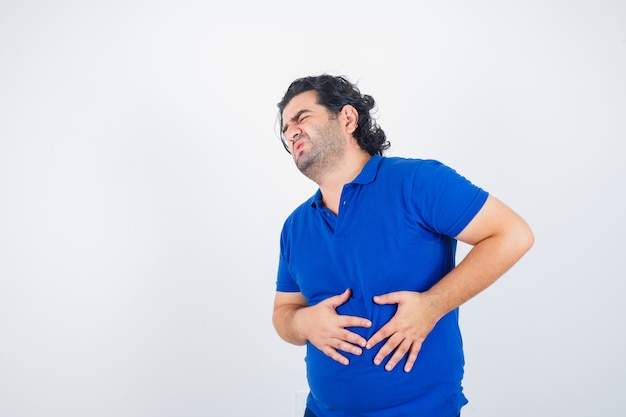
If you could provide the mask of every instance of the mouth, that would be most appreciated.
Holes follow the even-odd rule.
[[[296,142],[294,146],[294,153],[299,153],[299,151],[303,148],[305,143],[301,140],[300,140]]]

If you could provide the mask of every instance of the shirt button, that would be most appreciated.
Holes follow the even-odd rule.
[[[346,205],[346,201],[344,200],[342,204],[345,205]]]

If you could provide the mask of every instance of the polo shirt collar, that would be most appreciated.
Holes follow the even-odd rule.
[[[382,157],[378,154],[374,154],[368,161],[359,174],[350,184],[359,184],[364,185],[370,183],[374,181],[376,177]],[[322,196],[321,191],[319,187],[315,194],[311,200],[311,207],[315,208],[318,207],[323,207]]]
[[[380,161],[382,159],[380,155],[374,154],[370,159],[363,168],[359,175],[351,183],[358,184],[367,184],[373,182],[375,178],[378,171]]]

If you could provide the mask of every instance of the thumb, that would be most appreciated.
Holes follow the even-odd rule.
[[[343,304],[348,301],[351,295],[351,291],[348,287],[342,294],[339,294],[330,298],[329,301],[332,307],[335,308]]]
[[[400,292],[392,292],[390,293],[384,294],[376,296],[373,297],[373,301],[377,304],[385,305],[386,304],[398,304],[400,301]]]

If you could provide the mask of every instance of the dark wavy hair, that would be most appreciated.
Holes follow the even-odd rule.
[[[371,112],[375,107],[376,103],[373,97],[369,95],[361,94],[356,85],[349,82],[345,77],[324,74],[316,76],[309,76],[297,79],[293,81],[278,104],[281,130],[283,125],[282,114],[285,108],[292,98],[307,91],[316,90],[318,98],[318,104],[322,105],[328,109],[332,114],[337,115],[346,104],[352,105],[358,112],[358,124],[353,134],[360,148],[372,155],[377,154],[381,155],[391,146],[385,134],[372,117]],[[284,146],[288,150],[287,146],[282,135],[280,136]]]

